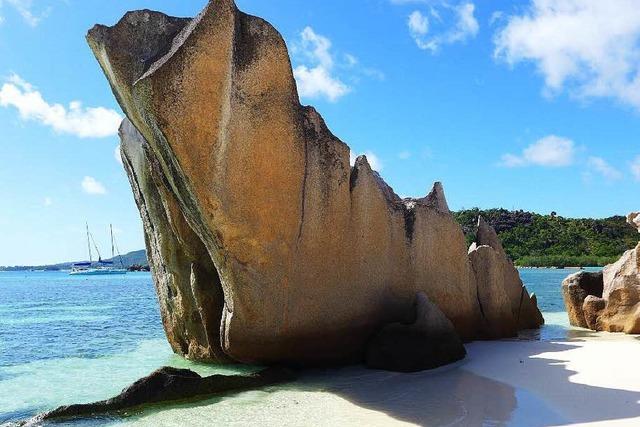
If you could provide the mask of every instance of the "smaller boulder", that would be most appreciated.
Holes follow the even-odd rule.
[[[640,334],[640,292],[636,286],[638,279],[635,277],[625,276],[620,278],[620,286],[609,293],[608,299],[605,307],[600,314],[597,321],[596,330],[601,330],[611,332],[623,332],[629,334]]]
[[[495,230],[480,216],[477,223],[476,240],[471,246],[468,253],[476,278],[478,302],[481,310],[482,320],[480,328],[485,339],[496,339],[517,335],[518,330],[539,328],[545,322],[537,306],[537,299],[531,297],[522,282],[519,273],[505,251]]]
[[[588,328],[587,322],[583,308],[586,297],[592,295],[602,299],[604,284],[602,272],[591,272],[581,271],[567,277],[562,283],[562,288],[563,296],[569,319],[571,325],[584,328]]]
[[[537,297],[534,292],[530,296],[526,287],[522,286],[522,295],[520,304],[520,308],[518,312],[518,330],[533,329],[539,328],[545,322],[537,304]]]
[[[402,372],[415,372],[439,367],[462,359],[466,356],[466,351],[451,322],[436,305],[432,303],[424,293],[418,293],[416,297],[415,310],[415,322],[410,324],[398,323],[388,324],[372,337],[367,346],[365,362],[368,368]]]
[[[582,309],[584,316],[585,321],[588,328],[593,330],[597,329],[597,321],[600,314],[604,309],[606,305],[606,301],[602,298],[593,295],[589,295],[585,298]]]

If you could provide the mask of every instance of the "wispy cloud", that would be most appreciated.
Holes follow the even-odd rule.
[[[81,183],[81,187],[84,192],[90,195],[103,195],[107,193],[107,191],[103,184],[98,181],[94,178],[90,176],[85,176]]]
[[[49,13],[49,8],[40,13],[35,13],[33,10],[33,0],[0,0],[0,13],[5,4],[13,8],[23,19],[28,25],[34,27],[38,25],[41,21]],[[3,15],[0,15],[0,24],[4,21]]]
[[[586,0],[530,0],[527,8],[522,13],[506,17],[506,24],[495,34],[495,57],[511,65],[530,62],[534,64],[540,74],[544,77],[545,93],[552,96],[565,90],[579,98],[612,98],[640,110],[640,10],[638,0],[612,0],[608,1]]]
[[[508,154],[503,155],[501,160],[500,165],[511,168],[533,165],[549,167],[561,167],[571,165],[574,161],[576,151],[574,142],[569,139],[553,135],[549,135],[537,141],[524,149],[520,155]]]
[[[12,107],[18,110],[21,119],[28,121],[35,121],[50,127],[56,132],[74,135],[81,138],[101,138],[116,135],[122,118],[116,111],[102,107],[83,107],[81,101],[73,101],[69,104],[68,108],[60,104],[47,102],[36,88],[14,73],[6,81],[0,89],[0,106],[7,108]]]
[[[300,33],[300,39],[294,46],[294,52],[298,54],[305,59],[308,64],[301,64],[294,68],[293,72],[298,86],[298,90],[301,97],[312,98],[324,97],[333,103],[351,91],[349,86],[334,75],[334,68],[335,62],[331,51],[332,43],[327,37],[317,34],[311,27],[307,27]],[[356,57],[351,57],[354,62]]]
[[[609,181],[614,181],[622,179],[623,175],[620,171],[612,166],[606,161],[600,157],[592,156],[588,158],[587,163],[589,169],[599,174],[604,178]]]
[[[412,153],[408,150],[403,150],[398,153],[398,158],[402,160],[406,160],[412,157]]]
[[[43,200],[43,206],[48,207],[53,205],[53,199],[50,197],[45,197]]]
[[[424,36],[428,33],[429,29],[429,21],[427,17],[423,15],[420,11],[416,10],[409,15],[407,23],[411,34],[414,39],[419,43]]]
[[[407,24],[410,34],[419,48],[423,50],[428,50],[435,54],[442,46],[462,42],[475,37],[479,31],[479,25],[475,15],[475,4],[471,2],[462,2],[454,4],[440,0],[391,0],[392,4],[402,5],[407,4],[424,4],[429,7],[428,14],[415,9],[408,17]],[[431,25],[430,17],[438,24]]]
[[[363,66],[354,54],[335,52],[331,40],[327,37],[317,33],[312,27],[306,27],[300,34],[298,39],[291,44],[291,51],[294,62],[298,64],[293,70],[297,85],[299,94],[303,98],[314,99],[323,98],[334,103],[354,90],[352,85],[358,83],[361,77],[373,79],[381,81],[385,79],[384,73],[372,67]]]

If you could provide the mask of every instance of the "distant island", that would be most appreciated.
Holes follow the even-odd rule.
[[[627,224],[625,216],[615,216],[603,219],[591,219],[587,218],[575,219],[558,216],[555,212],[545,215],[520,210],[512,211],[501,209],[483,210],[475,208],[454,212],[454,216],[462,226],[469,243],[473,241],[476,219],[480,214],[496,230],[507,253],[518,267],[537,267],[602,266],[615,262],[625,251],[633,248],[637,245],[638,235],[637,230]]]
[[[131,271],[149,271],[149,265],[147,259],[145,250],[138,250],[104,261],[112,261],[119,266],[121,262],[125,268]],[[70,270],[72,265],[76,262],[81,262],[84,260],[79,260],[48,265],[30,266],[0,266],[0,271],[15,271],[38,270],[52,271],[65,270]]]

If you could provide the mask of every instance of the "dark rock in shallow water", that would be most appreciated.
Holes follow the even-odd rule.
[[[229,392],[234,392],[262,387],[293,380],[294,376],[293,372],[285,368],[268,368],[252,375],[236,375],[232,376],[218,375],[203,377],[188,369],[179,369],[171,367],[164,367],[155,371],[148,376],[140,379],[122,391],[119,395],[107,400],[84,404],[76,404],[57,408],[52,411],[39,415],[24,424],[31,425],[44,421],[51,420],[99,415],[117,412],[150,404],[198,398],[205,398],[211,395]]]
[[[371,340],[368,344],[366,354],[366,364],[369,368],[403,372],[415,372],[439,367],[462,359],[466,356],[466,351],[451,322],[436,305],[429,301],[425,294],[417,293],[416,301],[415,322],[411,324],[395,323],[383,327]]]

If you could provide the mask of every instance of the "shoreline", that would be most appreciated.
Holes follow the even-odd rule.
[[[306,371],[297,382],[284,386],[243,393],[193,405],[179,405],[143,413],[124,420],[124,424],[140,426],[162,425],[176,419],[182,419],[190,425],[201,426],[214,424],[239,425],[366,425],[371,426],[402,425],[510,425],[515,426],[608,425],[623,426],[640,424],[640,373],[634,367],[640,355],[640,345],[636,337],[617,334],[592,333],[586,330],[572,329],[564,339],[534,341],[517,339],[471,343],[467,345],[468,357],[462,361],[431,371],[407,374],[370,370],[357,366],[334,369],[319,369]]]
[[[566,328],[558,315],[546,319],[551,322],[541,330],[516,338],[497,341],[476,341],[466,345],[468,356],[462,361],[434,370],[408,374],[370,370],[360,366],[305,371],[294,383],[191,403],[182,403],[151,407],[123,418],[105,420],[117,425],[130,424],[143,426],[167,425],[179,418],[189,425],[286,425],[365,425],[376,426],[399,425],[469,425],[558,426],[578,423],[582,425],[640,425],[640,372],[634,368],[640,358],[640,343],[637,336],[609,333],[599,333],[577,328]],[[80,375],[87,386],[110,378],[108,387],[94,396],[109,395],[157,364],[167,364],[194,369],[201,374],[220,373],[221,367],[194,364],[171,354],[164,339],[156,339],[130,353],[92,360],[65,359],[61,368],[58,361],[42,362],[15,368],[17,372],[43,365],[35,371],[27,389],[34,395],[60,387],[59,380]],[[67,393],[82,393],[69,383]],[[228,367],[228,373],[235,372],[238,367]],[[54,406],[60,403],[52,401],[44,406]],[[148,367],[140,366],[142,360]],[[114,369],[118,380],[113,378]]]

